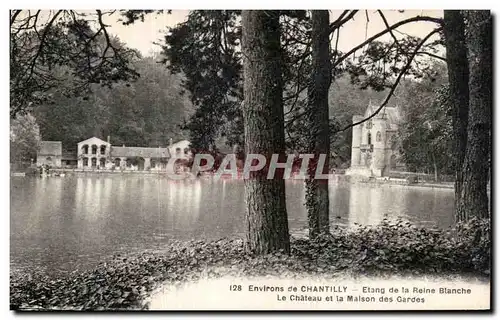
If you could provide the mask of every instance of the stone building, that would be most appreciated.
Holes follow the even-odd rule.
[[[78,163],[77,153],[75,152],[69,151],[71,152],[66,151],[63,151],[62,156],[62,167],[68,168],[72,168],[77,167]]]
[[[110,153],[111,145],[109,141],[105,141],[100,139],[96,137],[92,137],[78,143],[77,152],[77,163],[78,168],[106,168],[106,164],[111,162]]]
[[[110,142],[110,137],[108,136],[107,141],[94,137],[82,141],[77,144],[77,152],[62,152],[62,141],[42,141],[41,146],[37,155],[37,166],[46,165],[58,168],[72,168],[76,167],[80,169],[110,169],[143,170],[166,170],[168,161],[172,157],[179,159],[189,160],[192,156],[189,141],[183,140],[173,144],[172,141],[168,147],[140,147],[112,146]]]
[[[398,171],[405,167],[399,160],[399,149],[398,128],[401,118],[398,108],[386,106],[374,117],[363,123],[352,128],[351,164],[350,168],[346,171],[346,175],[358,175],[371,177],[372,176],[377,177],[388,176],[391,171]],[[365,115],[357,115],[353,116],[353,123],[359,122],[373,114],[379,108],[370,104],[366,110]]]
[[[39,150],[37,153],[37,159],[36,166],[48,165],[52,167],[61,167],[62,155],[62,141],[41,141]]]
[[[178,142],[174,143],[173,144],[171,139],[168,149],[170,153],[171,156],[176,158],[183,159],[188,159],[191,155],[190,146],[190,142],[187,140],[182,140]]]
[[[112,146],[110,142],[110,137],[108,136],[107,142],[96,137],[93,137],[78,143],[78,163],[77,167],[81,169],[91,168],[108,169],[114,168],[136,170],[159,170],[166,169],[166,165],[171,155],[168,148],[163,148]]]
[[[138,170],[165,170],[170,156],[168,148],[131,147],[121,147],[111,146],[111,157],[115,168]]]

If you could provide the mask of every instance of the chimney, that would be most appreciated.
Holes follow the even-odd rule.
[[[169,146],[173,145],[173,140],[171,137],[169,140]]]
[[[107,138],[107,143],[110,144],[110,135],[108,135]]]

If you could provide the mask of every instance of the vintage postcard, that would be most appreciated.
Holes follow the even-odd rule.
[[[491,218],[493,66],[492,13],[486,10],[324,10],[24,10],[10,9],[10,309],[14,311],[248,310],[369,311],[378,310],[491,310]]]

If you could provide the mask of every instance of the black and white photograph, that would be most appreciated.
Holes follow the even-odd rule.
[[[9,305],[12,314],[46,311],[439,311],[492,311],[493,109],[493,10],[331,9],[326,1],[321,9],[143,9],[10,9],[9,58],[9,166],[10,192],[8,197]]]

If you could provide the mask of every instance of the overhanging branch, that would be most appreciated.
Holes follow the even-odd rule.
[[[390,99],[393,95],[403,75],[407,72],[411,65],[415,57],[418,53],[421,47],[435,34],[441,31],[442,27],[435,29],[431,32],[424,38],[421,41],[415,48],[411,56],[409,57],[407,62],[396,79],[396,80],[392,86],[390,91],[382,103],[374,113],[368,117],[362,120],[349,125],[340,130],[336,131],[335,133],[344,131],[355,126],[363,123],[369,120],[374,117],[386,106]]]
[[[396,23],[382,31],[367,39],[363,42],[353,48],[341,57],[334,63],[332,67],[335,68],[346,59],[355,52],[369,43],[375,40],[389,32],[403,25],[414,22],[422,21],[433,22],[442,25],[442,19],[425,16],[417,16],[411,18],[400,21]]]
[[[352,12],[348,13],[350,10],[345,10],[335,21],[331,23],[329,27],[330,29],[330,33],[332,33],[343,25],[348,21],[352,19],[357,13],[360,10],[352,10],[350,11]]]

